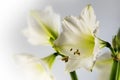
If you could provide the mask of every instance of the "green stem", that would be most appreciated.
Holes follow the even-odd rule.
[[[112,69],[111,73],[110,80],[120,80],[120,62],[115,60],[114,59]]]
[[[116,76],[117,63],[117,61],[115,60],[113,60],[112,70],[111,71],[110,80],[115,80]]]
[[[77,75],[75,71],[71,72],[70,71],[71,80],[78,80]]]
[[[116,75],[116,79],[114,80],[120,80],[120,62],[118,60],[117,64]]]

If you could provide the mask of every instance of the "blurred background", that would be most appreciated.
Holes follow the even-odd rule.
[[[68,15],[79,15],[81,11],[87,4],[91,4],[93,7],[97,16],[97,20],[101,21],[100,22],[100,28],[98,36],[104,40],[111,42],[111,40],[113,36],[117,31],[120,26],[120,4],[119,6],[120,0],[0,0],[0,80],[24,80],[24,75],[22,75],[15,64],[15,63],[12,56],[14,54],[26,53],[33,54],[40,57],[43,57],[49,54],[54,52],[52,48],[48,46],[33,46],[28,43],[26,38],[23,36],[22,31],[23,29],[27,27],[27,17],[30,10],[38,10],[43,9],[47,6],[52,6],[55,12],[60,14],[62,17],[63,18]],[[64,69],[65,65],[58,57],[53,68],[53,74],[55,75],[56,79],[57,80],[70,80],[69,76],[66,72],[65,74]],[[79,77],[79,80],[98,80],[98,75],[99,73],[95,69],[92,73],[87,71],[83,69],[79,69],[77,72]]]

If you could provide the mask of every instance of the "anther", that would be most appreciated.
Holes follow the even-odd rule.
[[[65,57],[64,58],[63,56],[62,61],[68,62],[69,57],[67,56]]]
[[[80,55],[80,52],[76,53],[79,55]]]
[[[80,53],[78,49],[74,52],[74,55],[77,55],[75,54],[80,55]]]
[[[72,49],[71,47],[70,51],[74,50]]]

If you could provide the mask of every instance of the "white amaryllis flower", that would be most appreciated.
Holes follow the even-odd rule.
[[[58,28],[59,28],[61,23],[60,22],[60,16],[58,14],[54,13],[51,7],[48,7],[43,10],[37,11],[31,11],[30,16],[28,22],[28,28],[23,31],[25,36],[27,37],[29,42],[34,45],[44,45],[51,44],[51,40],[53,41],[57,39],[55,38],[57,38],[59,34],[58,32]]]
[[[105,53],[100,56],[99,57],[96,62],[95,67],[98,71],[99,75],[98,79],[96,80],[110,80],[110,75],[112,67],[113,62],[113,58],[111,57],[111,53],[107,52],[108,53]]]
[[[78,17],[70,16],[66,17],[63,21],[62,28],[63,26],[63,31],[56,41],[55,42],[55,47],[57,47],[57,50],[64,54],[64,55],[68,56],[68,61],[66,66],[66,70],[70,72],[82,67],[86,68],[87,69],[91,70],[96,60],[96,58],[100,48],[99,40],[95,37],[99,24],[99,23],[96,19],[96,17],[94,13],[94,11],[92,7],[92,6],[89,5],[84,8],[80,16]]]
[[[17,55],[15,56],[16,60],[16,61],[19,65],[21,69],[22,71],[23,69],[23,74],[25,75],[26,79],[27,80],[54,80],[54,79],[50,70],[48,66],[43,60],[36,57],[31,56],[33,55],[22,54],[21,55]]]

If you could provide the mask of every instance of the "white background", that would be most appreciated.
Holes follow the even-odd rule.
[[[25,28],[27,27],[27,16],[30,10],[37,9],[42,9],[48,5],[51,5],[55,11],[61,15],[63,17],[62,18],[67,15],[79,15],[82,9],[83,8],[88,4],[90,3],[94,7],[97,18],[100,22],[100,29],[99,34],[98,36],[103,39],[108,41],[112,41],[111,40],[113,36],[117,31],[120,26],[120,0],[0,0],[0,80],[24,80],[22,76],[15,65],[12,56],[13,54],[22,53],[28,53],[36,55],[42,57],[49,54],[54,52],[51,47],[44,46],[33,46],[28,43],[26,38],[22,35],[21,31]],[[69,76],[68,74],[64,72],[64,68],[65,64],[60,61],[58,57],[57,61],[54,66],[53,73],[55,74],[56,78],[56,80],[70,80]],[[97,75],[98,74],[96,70],[91,73],[92,72],[88,72],[85,70],[81,69],[77,71],[80,80],[98,80]]]

